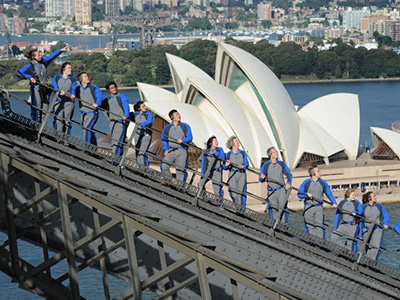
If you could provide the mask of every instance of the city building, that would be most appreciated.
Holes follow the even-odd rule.
[[[219,43],[217,54],[215,80],[194,65],[178,57],[167,54],[167,58],[171,72],[176,93],[148,84],[138,83],[139,91],[141,98],[156,116],[168,122],[168,112],[174,108],[181,112],[184,120],[190,120],[194,138],[192,143],[201,148],[210,136],[216,135],[222,145],[231,134],[237,136],[243,148],[247,153],[251,167],[258,167],[266,157],[265,150],[272,146],[279,150],[281,157],[291,169],[303,164],[318,162],[328,164],[333,161],[347,159],[356,159],[359,145],[360,117],[358,96],[354,94],[340,93],[320,97],[297,110],[284,86],[271,70],[258,59],[244,50],[228,44]]]
[[[105,12],[106,16],[110,17],[114,17],[119,15],[119,0],[105,0]]]
[[[137,11],[141,12],[143,11],[144,1],[142,0],[133,0],[132,2],[133,8]],[[151,4],[150,6],[152,6]]]
[[[370,11],[366,9],[358,10],[352,10],[352,8],[348,8],[347,10],[343,12],[343,27],[346,29],[353,28],[360,29],[361,21],[362,18],[370,14]]]
[[[76,23],[81,24],[86,24],[91,23],[92,19],[91,14],[92,9],[91,0],[75,0],[75,19]]]
[[[63,0],[46,0],[45,3],[45,11],[46,17],[59,17],[63,16],[64,5]]]
[[[271,20],[272,18],[272,3],[270,2],[260,2],[257,7],[257,11],[258,19],[261,20]]]
[[[61,17],[66,19],[70,19],[74,16],[75,10],[74,12],[75,1],[73,0],[46,0],[45,3],[45,11],[46,17]]]

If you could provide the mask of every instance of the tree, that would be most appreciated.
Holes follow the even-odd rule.
[[[186,60],[187,60],[200,68],[212,77],[214,76],[217,47],[216,43],[212,41],[198,39],[188,43],[180,48],[179,52],[179,56]]]
[[[188,27],[189,29],[193,29],[208,30],[212,29],[212,25],[211,24],[208,20],[196,18],[193,19],[193,20],[189,22]]]
[[[54,46],[53,44],[50,48],[50,51],[51,53],[55,51],[56,50],[63,48],[65,46],[65,42],[63,41],[58,41]]]
[[[265,30],[265,28],[270,28],[272,24],[273,23],[269,20],[263,20],[262,19],[261,24]]]

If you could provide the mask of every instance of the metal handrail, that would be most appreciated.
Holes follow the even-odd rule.
[[[287,208],[280,210],[279,218],[274,222],[273,227],[274,230],[281,229],[278,225],[280,222],[282,214],[286,212],[299,216],[304,219],[302,215],[290,209]],[[204,194],[204,184],[201,184],[197,190],[195,197],[196,202],[194,202],[195,206],[197,204],[197,200],[202,198]],[[34,106],[26,101],[18,97],[11,94],[11,97],[22,103],[28,104],[32,107],[34,107],[38,110],[43,110]],[[204,151],[204,150],[190,144],[185,144],[189,147],[192,147],[202,152],[202,155],[210,155]],[[254,196],[257,200],[261,200],[265,204],[265,199],[256,195],[247,192],[246,195]],[[158,159],[162,159],[162,157],[148,151],[147,153],[152,156]],[[187,168],[196,175],[200,175],[197,169]],[[361,263],[361,258],[362,254],[360,250],[358,258],[356,262],[357,264]],[[369,245],[369,241],[367,239],[363,241],[363,248]],[[391,252],[383,248],[379,250],[400,256],[399,254]],[[332,204],[326,200],[313,198],[315,200]],[[139,150],[134,146],[124,143],[129,148]],[[81,124],[73,120],[70,121],[82,128]],[[147,128],[151,131],[161,133],[161,132],[153,128]],[[106,135],[106,133],[95,130],[91,130],[94,132]],[[329,228],[333,227],[329,224],[324,223],[323,225]],[[216,163],[220,159],[211,155],[211,156],[215,158],[214,162]],[[247,210],[239,207],[239,211],[243,210],[243,215]],[[256,173],[256,170],[250,169],[250,172]],[[122,161],[119,167],[125,166]],[[203,181],[207,180],[207,176],[204,176]],[[268,181],[273,182],[273,180],[268,177]],[[241,191],[237,191],[239,194],[244,195]],[[238,207],[233,206],[234,209],[238,210]],[[10,97],[10,95],[7,91],[7,97]],[[362,239],[355,239],[358,241],[362,241]],[[390,230],[395,230],[391,227],[389,227]],[[223,199],[219,199],[220,204]],[[226,187],[227,183],[223,182]],[[297,188],[293,187],[293,189],[298,190]],[[213,181],[209,177],[208,180]],[[43,131],[45,126],[43,126],[42,131]],[[135,135],[133,131],[132,136]],[[222,164],[225,161],[221,161]],[[54,101],[56,98],[54,96]],[[178,180],[174,179],[176,182]],[[281,183],[275,182],[279,184]],[[277,208],[278,210],[281,208]]]

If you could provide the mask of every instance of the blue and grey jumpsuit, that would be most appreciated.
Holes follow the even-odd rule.
[[[369,230],[373,224],[376,224],[367,247],[367,257],[371,259],[376,260],[380,253],[379,247],[381,247],[383,236],[383,225],[389,226],[389,216],[385,208],[382,204],[378,203],[374,203],[373,205],[365,204],[363,206],[363,225],[362,223],[363,231],[363,237],[365,238]]]
[[[244,150],[239,150],[235,154],[231,149],[226,155],[226,159],[230,160],[231,164],[226,168],[224,164],[224,169],[229,168],[229,176],[228,178],[229,192],[232,200],[243,212],[246,206],[247,196],[247,184],[246,169],[249,165],[247,155]],[[231,165],[239,166],[243,164],[244,169],[240,169]]]
[[[76,90],[76,97],[80,100],[79,103],[81,118],[81,124],[83,129],[84,139],[87,143],[90,143],[97,146],[97,140],[95,134],[92,130],[94,127],[98,119],[98,110],[93,108],[91,105],[97,102],[101,102],[103,98],[103,95],[99,87],[93,84],[89,83],[86,87],[79,85]]]
[[[260,176],[258,181],[262,182],[266,181],[268,184],[267,193],[268,191],[267,202],[267,207],[271,220],[278,219],[277,215],[281,210],[286,210],[287,206],[287,195],[285,187],[284,176],[286,176],[287,182],[285,183],[292,185],[292,175],[290,170],[284,162],[278,159],[277,162],[273,163],[270,161],[265,162],[262,166],[260,170],[260,175],[264,174],[266,176],[263,180]],[[288,210],[286,213],[282,214],[282,222],[288,223]]]
[[[152,128],[153,119],[153,115],[150,111],[143,112],[145,113],[135,112],[133,114],[133,119],[136,125],[134,133],[135,134],[134,138],[136,151],[136,158],[138,163],[143,166],[149,166],[149,164],[147,152],[149,148],[152,138],[152,131],[148,128]]]
[[[108,101],[108,108],[110,115],[110,122],[109,129],[111,133],[111,146],[112,150],[115,155],[115,161],[118,161],[123,151],[123,143],[126,136],[127,124],[122,118],[124,116],[129,120],[129,101],[128,97],[123,94],[118,94],[109,96],[101,101],[96,101],[96,105],[100,106],[103,101]]]
[[[335,217],[334,224],[334,230],[331,235],[331,241],[352,251],[357,252],[357,238],[361,238],[361,230],[360,226],[361,224],[360,219],[355,216],[356,215],[360,216],[362,213],[362,204],[356,199],[352,201],[348,199],[343,199],[338,205]]]
[[[49,55],[42,58],[38,63],[32,62],[21,68],[16,72],[20,76],[29,79],[34,78],[42,84],[46,84],[47,78],[47,69],[48,65],[62,53],[60,48]],[[37,122],[42,122],[43,111],[47,110],[48,101],[47,96],[44,90],[40,85],[36,84],[31,84],[30,88],[31,104],[32,104],[31,111],[31,119]]]
[[[301,185],[298,191],[297,195],[300,199],[304,199],[304,211],[303,215],[305,224],[304,227],[305,231],[311,235],[313,235],[323,239],[325,238],[325,228],[323,224],[324,220],[323,207],[323,195],[325,194],[332,203],[336,205],[336,201],[333,195],[329,186],[326,181],[320,178],[319,177],[317,181],[313,181],[311,178],[307,178]],[[307,193],[311,193],[313,195],[312,199],[308,198]]]
[[[54,107],[54,116],[53,127],[59,131],[63,132],[67,134],[71,134],[72,125],[71,120],[73,116],[75,101],[69,97],[65,95],[59,95],[57,102]],[[75,95],[77,84],[76,78],[70,75],[65,79],[62,74],[58,74],[53,77],[52,83],[55,90],[61,90],[72,95]]]
[[[218,159],[214,167],[210,172],[209,176],[207,180],[211,179],[213,187],[214,194],[223,197],[224,194],[222,186],[222,165],[225,158],[225,153],[221,147],[206,149],[202,157],[201,164],[201,176],[204,177],[207,172],[209,168],[211,168],[213,163],[213,159]]]
[[[169,151],[168,155],[164,157],[161,166],[161,173],[171,174],[170,169],[171,164],[175,164],[176,168],[176,178],[182,181],[186,181],[187,177],[188,151],[188,146],[185,144],[189,144],[192,140],[192,134],[190,126],[183,122],[179,122],[176,126],[172,123],[165,126],[162,132],[161,138],[164,152]],[[176,142],[180,138],[184,144],[182,145]]]

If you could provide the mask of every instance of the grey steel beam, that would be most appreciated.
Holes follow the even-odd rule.
[[[27,211],[36,205],[40,202],[47,196],[52,193],[56,190],[54,187],[48,187],[48,188],[41,192],[36,193],[36,195],[19,206],[15,208],[14,209],[14,217],[15,217]],[[0,226],[4,224],[6,221],[6,217],[5,219],[4,217],[0,219]]]
[[[49,258],[49,249],[47,243],[47,235],[45,229],[44,223],[43,222],[39,224],[40,235],[41,243],[43,254],[44,261],[47,261]],[[42,220],[44,218],[43,203],[42,201],[37,204],[36,208],[38,217],[38,220]],[[41,189],[39,180],[35,178],[34,182],[35,190],[36,195],[42,194],[41,193]],[[51,276],[51,269],[49,268],[45,270],[45,271],[48,276]],[[49,194],[50,192],[53,189],[50,189]],[[47,187],[50,188],[52,187]]]
[[[55,283],[52,278],[44,274],[40,274],[37,276],[32,276],[24,270],[29,270],[34,267],[22,259],[19,259],[20,269],[20,275],[18,281],[23,288],[38,295],[48,299],[57,300],[71,300],[71,292],[68,288],[63,285]],[[11,255],[9,251],[0,249],[0,270],[6,274],[12,277],[11,260]]]
[[[200,289],[201,293],[201,296],[203,300],[211,300],[211,294],[207,275],[205,261],[203,256],[201,253],[197,253],[196,263],[197,267],[199,282]]]
[[[29,226],[17,232],[17,239],[23,238],[24,237],[29,233],[39,226],[44,226],[45,223],[51,218],[60,212],[60,208],[56,208],[50,213],[46,215],[41,219],[33,223]],[[9,240],[6,240],[5,242],[0,245],[0,249],[5,247],[9,244]],[[68,205],[72,204],[79,200],[76,199],[71,199],[73,200],[68,201]]]
[[[62,184],[59,181],[57,184],[58,197],[60,209],[60,213],[63,232],[64,238],[65,250],[67,262],[67,266],[69,277],[69,281],[72,293],[72,300],[80,299],[79,285],[77,272],[76,267],[75,254],[73,241],[71,227],[69,208],[67,201],[67,194],[64,189]]]
[[[196,275],[194,275],[179,284],[166,291],[160,295],[153,299],[156,300],[160,300],[165,299],[172,296],[178,292],[179,291],[194,283],[198,280],[198,276]],[[211,268],[207,268],[206,271],[208,273],[212,272],[214,270]]]
[[[104,260],[104,259],[107,255],[121,247],[125,244],[125,240],[121,239],[121,240],[115,243],[110,247],[104,250],[103,250],[94,256],[92,257],[84,263],[80,264],[77,268],[77,272],[79,272],[95,263],[100,260]],[[64,274],[55,280],[60,283],[67,279],[68,279],[68,273]],[[106,279],[107,284],[104,290],[109,290],[108,284],[108,280]]]
[[[106,224],[102,226],[99,230],[95,230],[78,241],[73,245],[73,248],[76,252],[89,244],[113,228],[120,224],[120,220],[111,220]],[[65,258],[67,255],[66,249],[61,251],[56,254],[51,258],[38,266],[29,272],[33,275],[37,274],[54,265]]]
[[[194,261],[193,259],[186,256],[178,261],[177,261],[166,267],[152,276],[148,278],[142,282],[142,288],[143,290],[149,288],[158,282],[167,277],[171,274],[182,268],[183,268],[188,265]]]
[[[240,300],[239,294],[238,285],[237,281],[231,278],[230,280],[232,289],[232,294],[233,300]]]
[[[110,292],[107,275],[106,264],[104,256],[99,258],[100,269],[102,273],[102,279],[104,294],[104,296],[106,300],[110,300]],[[99,212],[96,207],[92,207],[93,213],[94,227],[96,230],[100,228]],[[100,253],[104,251],[105,250],[105,246],[103,241],[103,237],[99,237],[97,240],[97,244],[98,252]]]
[[[161,272],[165,271],[166,267],[167,269],[167,264],[165,254],[164,244],[162,242],[158,241],[157,242],[158,250],[160,262],[161,270]],[[169,276],[168,276],[162,280],[164,287],[165,290],[168,290],[172,285]],[[145,284],[143,281],[143,289],[145,289]],[[168,300],[172,300],[171,296]]]
[[[141,300],[142,298],[140,278],[139,268],[137,259],[137,255],[135,246],[134,235],[132,231],[132,225],[129,219],[124,215],[122,216],[123,224],[123,228],[127,253],[128,255],[128,263],[130,271],[131,277],[131,281],[134,299],[137,300]]]
[[[12,197],[10,193],[11,189],[9,181],[9,175],[10,157],[6,156],[5,154],[1,154],[1,175],[2,197],[3,197],[6,216],[7,230],[9,245],[10,248],[12,272],[13,276],[17,276],[19,269],[19,257],[17,241],[17,235],[14,216],[14,210]]]

